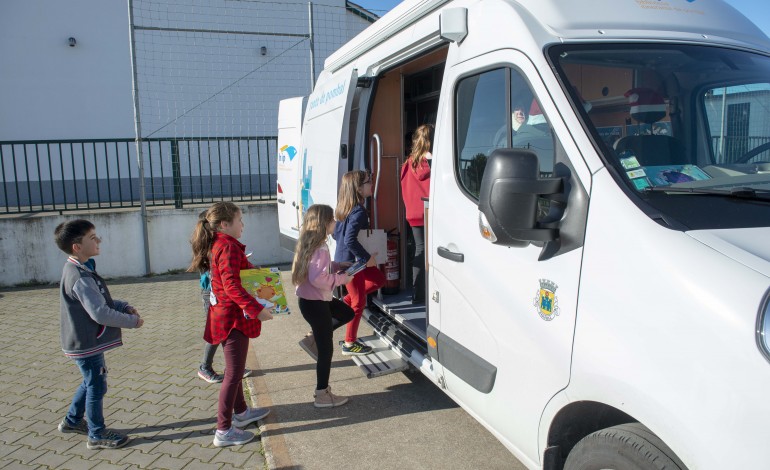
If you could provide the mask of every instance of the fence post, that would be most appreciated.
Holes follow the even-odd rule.
[[[311,94],[315,86],[315,65],[314,42],[313,15],[313,5],[312,1],[308,3],[308,9],[309,31],[308,37],[309,37],[310,68],[311,87],[310,90]]]
[[[174,205],[176,209],[181,209],[183,206],[181,183],[181,179],[180,160],[178,140],[170,140],[171,150],[172,177],[173,183]]]
[[[128,0],[129,27],[132,76],[136,141],[136,148],[138,163],[140,194],[140,214],[144,248],[145,275],[149,275],[151,271],[148,230],[148,220],[146,206],[145,183],[143,155],[143,147],[141,133],[141,118],[139,104],[139,91],[137,79],[136,50],[133,8],[133,0]]]

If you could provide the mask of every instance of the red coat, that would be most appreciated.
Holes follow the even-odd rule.
[[[425,225],[424,218],[424,204],[421,198],[429,196],[430,178],[430,166],[425,158],[415,171],[408,160],[402,165],[400,179],[403,199],[406,211],[406,218],[411,227],[421,227]]]
[[[249,338],[258,337],[261,331],[261,321],[255,318],[263,308],[241,285],[240,270],[254,267],[247,261],[245,253],[245,246],[229,235],[216,232],[211,252],[211,290],[218,302],[209,309],[204,336],[205,341],[211,344],[219,344],[227,338],[232,329],[237,329]],[[248,313],[253,319],[245,319],[244,311]]]

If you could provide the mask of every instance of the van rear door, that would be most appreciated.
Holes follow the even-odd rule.
[[[301,130],[305,104],[305,97],[297,97],[279,101],[278,125],[277,189],[278,214],[281,246],[293,252],[298,237],[301,213],[299,195],[300,179],[299,166],[301,151]]]
[[[322,74],[315,89],[308,99],[302,133],[302,154],[300,172],[301,212],[304,213],[310,205],[318,203],[326,204],[332,207],[336,206],[338,184],[343,173],[347,171],[349,119],[358,73],[351,67],[329,75]]]

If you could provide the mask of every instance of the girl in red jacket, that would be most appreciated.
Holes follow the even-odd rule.
[[[205,217],[199,220],[192,238],[193,258],[191,268],[201,272],[209,270],[211,275],[210,305],[203,339],[210,344],[222,344],[226,368],[219,396],[216,431],[213,443],[218,447],[245,444],[254,438],[254,434],[240,429],[251,423],[267,416],[270,409],[248,407],[243,394],[242,381],[250,338],[260,336],[261,322],[272,319],[272,309],[264,309],[241,285],[240,270],[254,267],[247,261],[245,246],[238,241],[242,234],[244,226],[241,212],[235,204],[228,202],[218,202],[209,208]]]
[[[430,150],[433,138],[434,127],[428,123],[418,127],[413,134],[411,154],[402,166],[400,179],[403,199],[406,211],[406,218],[411,228],[415,245],[415,251],[412,263],[413,283],[412,303],[423,303],[425,299],[425,269],[424,248],[425,244],[424,235],[424,204],[422,197],[429,197],[430,179],[430,167],[428,162],[432,157]]]

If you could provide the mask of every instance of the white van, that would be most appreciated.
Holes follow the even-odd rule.
[[[718,0],[406,0],[330,57],[302,111],[297,100],[282,103],[279,145],[297,148],[293,166],[279,167],[281,240],[292,250],[302,209],[315,202],[335,206],[340,175],[352,169],[371,169],[377,182],[370,210],[374,226],[400,234],[400,290],[375,296],[364,314],[378,335],[371,340],[378,352],[361,358],[370,376],[411,367],[420,370],[488,429],[528,467],[551,469],[770,469],[766,446],[770,440],[770,305],[770,39],[728,4]],[[427,210],[427,305],[410,303],[409,233],[399,192],[398,169],[409,153],[407,135],[421,123],[435,123],[430,197]],[[523,107],[528,115],[525,125],[513,132],[512,111]]]

